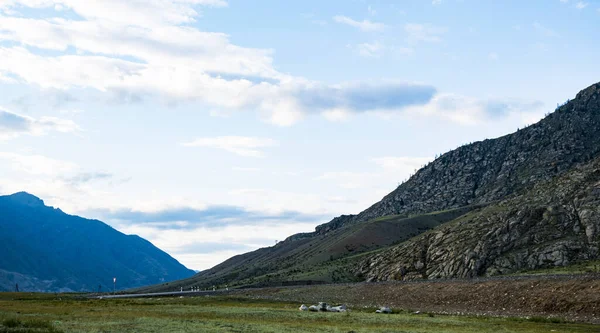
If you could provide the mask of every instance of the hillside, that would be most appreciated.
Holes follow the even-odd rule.
[[[412,177],[378,202],[356,216],[347,216],[345,223],[363,222],[378,217],[397,214],[420,214],[435,211],[494,201],[525,189],[542,180],[548,180],[563,173],[578,164],[586,162],[599,155],[600,151],[600,83],[596,83],[578,93],[575,99],[569,101],[539,122],[517,132],[495,139],[490,139],[462,146],[443,155],[420,170]],[[335,219],[329,223],[334,228],[339,225]],[[327,224],[320,228],[328,228]]]
[[[178,281],[170,286],[194,286],[208,287],[214,284],[262,285],[284,283],[312,283],[363,280],[384,280],[396,278],[399,271],[405,276],[429,278],[499,274],[520,270],[566,265],[575,261],[598,258],[598,246],[590,240],[577,251],[575,245],[582,241],[588,227],[574,224],[575,216],[568,204],[579,186],[590,189],[593,185],[584,181],[572,181],[573,171],[592,176],[596,159],[600,154],[600,82],[585,89],[538,123],[499,138],[468,144],[445,154],[423,168],[383,199],[357,215],[343,215],[317,227],[315,232],[295,235],[276,245],[234,257],[185,281]],[[515,216],[523,222],[523,227],[512,230]],[[488,243],[483,240],[491,234],[504,236]],[[550,218],[540,218],[536,215],[558,216],[560,223]],[[547,213],[541,212],[542,203],[530,200],[543,200]],[[563,186],[570,188],[569,195],[560,191]],[[508,215],[490,215],[492,211]],[[503,234],[501,226],[509,230]],[[154,291],[168,286],[157,286]],[[534,220],[525,217],[533,214]],[[403,261],[404,269],[397,264]]]
[[[42,200],[27,193],[22,192],[7,196],[0,196],[0,276],[0,290],[13,291],[18,282],[20,290],[33,291],[97,291],[99,284],[105,292],[113,289],[113,277],[117,277],[117,288],[122,289],[152,284],[189,277],[194,273],[146,240],[134,235],[126,235],[97,220],[90,220],[66,214],[59,209],[45,206]]]
[[[600,157],[585,165],[577,168],[558,178],[538,184],[525,193],[464,215],[459,218],[401,244],[369,257],[359,264],[355,272],[369,281],[394,280],[421,278],[463,278],[479,276],[502,275],[523,271],[564,266],[583,261],[600,259]]]

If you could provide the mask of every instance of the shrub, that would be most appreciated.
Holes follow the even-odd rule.
[[[9,328],[15,328],[21,326],[21,321],[15,318],[9,318],[2,321],[2,325]]]

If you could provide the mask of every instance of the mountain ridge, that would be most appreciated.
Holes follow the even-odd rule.
[[[112,290],[112,278],[117,276],[117,285],[119,289],[136,287],[184,278],[193,275],[193,271],[186,268],[173,258],[146,240],[136,235],[126,235],[98,220],[91,220],[64,213],[60,209],[46,206],[40,198],[25,192],[19,192],[14,194],[0,197],[0,251],[5,254],[0,257],[0,289],[13,290],[18,282],[21,290],[36,291],[97,291],[99,286],[105,291]]]
[[[361,222],[381,216],[397,214],[413,214],[458,207],[497,200],[527,187],[539,180],[546,180],[567,170],[577,163],[588,161],[600,153],[600,147],[595,139],[600,139],[600,112],[592,114],[588,110],[600,110],[600,83],[595,83],[577,94],[575,100],[570,100],[540,121],[521,130],[493,139],[488,139],[465,145],[444,154],[421,169],[406,182],[402,184],[378,202],[356,215],[342,215],[318,227],[319,230],[332,230],[341,224]],[[431,176],[444,170],[447,174],[446,178],[454,177],[459,180],[455,182]],[[525,169],[534,169],[535,173],[531,175],[510,174]],[[494,164],[498,169],[493,173],[484,167]],[[525,148],[535,141],[540,142],[532,149]],[[547,135],[556,129],[560,130],[560,135]],[[502,155],[503,159],[495,158],[491,155]],[[535,156],[539,151],[546,152],[541,156]],[[437,200],[426,199],[433,196]],[[579,118],[572,124],[573,118]]]
[[[504,247],[514,247],[512,236],[524,244],[524,254],[519,257],[534,258],[547,255],[546,249],[518,235],[502,233],[497,224],[489,225],[472,217],[502,209],[506,201],[525,195],[541,184],[556,180],[578,167],[584,167],[600,156],[600,83],[596,83],[580,91],[576,96],[536,123],[510,134],[465,145],[444,154],[416,172],[413,176],[379,201],[356,215],[342,215],[316,227],[314,232],[293,235],[276,245],[236,256],[189,279],[175,283],[183,286],[192,285],[209,286],[213,284],[265,285],[287,281],[326,282],[396,279],[399,271],[405,270],[401,277],[424,278],[464,277],[508,273],[511,263],[517,268],[535,269],[545,267],[547,261],[530,259],[531,264],[526,265],[511,257],[504,266],[490,262],[504,256]],[[484,243],[496,252],[487,252],[479,248],[452,248],[446,243],[429,242],[427,237],[455,224],[459,226],[455,231],[468,239],[469,223],[461,224],[464,219],[482,228],[480,237],[489,237],[487,228],[492,228],[507,238]],[[536,220],[537,228],[553,236],[551,220]],[[397,230],[388,236],[395,238],[398,244],[390,244],[389,237],[372,237],[382,234],[382,230]],[[546,240],[552,246],[561,246],[560,237],[549,236]],[[566,265],[573,261],[575,256],[568,260],[554,260],[554,265]],[[586,255],[578,259],[596,258],[592,245]],[[430,220],[432,214],[441,217],[436,224],[422,224]],[[477,257],[465,258],[460,251],[473,252]],[[523,214],[537,214],[537,208],[531,211],[526,207]],[[430,258],[446,258],[449,264],[441,263]],[[450,237],[443,233],[446,238],[463,245],[460,239]],[[404,269],[394,264],[394,260],[404,262]],[[572,237],[581,237],[581,230],[571,233]],[[392,229],[382,224],[384,220],[393,225]],[[470,267],[459,264],[460,260],[466,261]],[[334,244],[345,243],[341,250]],[[549,186],[549,191],[559,191]]]

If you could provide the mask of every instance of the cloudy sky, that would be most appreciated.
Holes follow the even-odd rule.
[[[357,213],[374,203],[435,156],[470,142],[500,136],[535,122],[583,88],[599,80],[600,1],[550,0],[508,1],[476,0],[335,1],[217,0],[0,0],[0,194],[27,191],[70,213],[100,219],[123,232],[144,236],[192,269],[206,269],[235,254],[270,245],[294,233],[308,231],[340,214]]]

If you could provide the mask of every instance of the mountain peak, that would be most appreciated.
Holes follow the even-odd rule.
[[[10,198],[13,202],[18,203],[23,205],[34,206],[44,206],[44,201],[39,198],[29,193],[25,192],[18,192],[8,196],[6,197]]]
[[[592,85],[587,88],[582,90],[577,94],[576,98],[582,100],[584,100],[597,99],[599,94],[600,94],[600,82]]]

